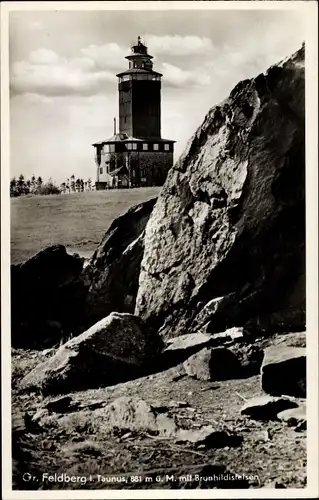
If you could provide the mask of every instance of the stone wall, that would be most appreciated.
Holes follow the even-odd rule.
[[[97,167],[97,184],[100,182],[104,189],[104,183],[111,187],[114,179],[107,171],[109,166],[111,166],[111,172],[123,166],[126,167],[125,173],[119,176],[122,185],[135,186],[143,186],[162,185],[165,181],[168,171],[173,165],[173,152],[135,151],[131,151],[123,153],[102,153],[100,163]],[[103,173],[99,173],[101,168],[103,168]],[[114,183],[117,184],[117,178]]]
[[[168,171],[173,165],[173,152],[133,152],[130,153],[130,163],[132,174],[132,181],[141,185],[149,186],[154,185],[162,185],[165,181]],[[137,170],[135,176],[135,180],[133,170]]]

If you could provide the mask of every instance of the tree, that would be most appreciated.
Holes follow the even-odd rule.
[[[66,192],[66,182],[62,182],[64,183],[61,183],[60,188],[62,193],[65,194]]]
[[[82,178],[80,181],[80,189],[82,193],[84,190],[84,181]]]
[[[34,174],[31,179],[25,180],[25,176],[21,173],[17,181],[15,177],[10,180],[10,195],[15,197],[28,194],[38,194],[42,195],[55,194],[60,194],[61,191],[56,185],[50,177],[48,182],[44,183],[40,175],[36,181]]]
[[[31,178],[31,191],[32,193],[36,193],[37,189],[37,185],[35,176],[34,174]]]
[[[74,192],[75,192],[75,178],[74,174],[72,174],[71,179],[71,191]]]
[[[25,194],[25,180],[23,174],[20,174],[19,178],[17,182],[17,189],[19,194],[18,194],[19,196],[23,194]]]
[[[91,191],[92,187],[92,181],[90,177],[87,182],[88,190]]]
[[[29,194],[31,191],[31,181],[28,179],[26,182],[25,194]]]
[[[14,197],[18,196],[17,186],[17,182],[15,177],[13,177],[10,182],[10,197]]]
[[[42,178],[41,177],[40,175],[37,179],[37,192],[39,193],[41,189],[43,182]]]
[[[76,192],[80,192],[81,188],[81,180],[78,178],[75,183],[76,191]]]

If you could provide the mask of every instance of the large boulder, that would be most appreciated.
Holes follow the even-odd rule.
[[[113,313],[101,320],[85,332],[62,345],[55,355],[39,365],[22,379],[19,386],[21,390],[40,390],[44,394],[67,393],[71,391],[110,385],[137,377],[154,369],[158,353],[163,346],[159,337],[149,332],[139,317],[126,313]]]
[[[295,347],[282,343],[277,345],[271,346],[265,349],[265,354],[261,368],[261,385],[263,390],[268,393],[274,395],[288,395],[302,398],[306,397],[306,347]]]
[[[214,345],[212,337],[213,336],[199,332],[194,334],[186,334],[175,338],[169,339],[161,356],[161,363],[163,367],[166,367],[176,365],[184,361],[192,355],[201,350],[206,346]]]
[[[11,266],[11,316],[12,346],[16,348],[29,348],[51,346],[58,342],[72,327],[71,322],[77,315],[78,311],[75,300],[76,294],[76,282],[82,270],[84,260],[76,254],[70,256],[63,245],[56,245],[44,249],[28,260],[20,264]]]
[[[130,431],[141,432],[150,432],[154,434],[159,434],[167,436],[174,436],[177,429],[175,419],[170,417],[165,414],[156,412],[144,399],[123,396],[116,399],[97,414],[96,418],[98,421],[101,415],[103,419],[103,425],[111,429],[117,428],[124,432]]]
[[[142,316],[149,325],[167,338],[201,330],[202,326],[209,323],[208,333],[218,332],[239,324],[252,331],[300,331],[305,325],[305,209],[304,189],[305,185],[304,74],[304,46],[294,55],[253,79],[240,82],[225,101],[211,109],[178,161],[169,173],[145,230],[145,246],[141,269],[135,313]]]
[[[205,348],[191,356],[182,364],[187,374],[192,377],[197,379],[206,381],[211,380],[225,380],[240,377],[240,363],[235,354],[226,348],[212,348],[205,347]]]
[[[105,317],[113,311],[133,313],[138,286],[138,280],[144,248],[144,230],[156,200],[156,197],[133,207],[124,214],[115,219],[107,231],[81,276],[82,281],[86,289],[83,309],[83,323],[88,326]]]

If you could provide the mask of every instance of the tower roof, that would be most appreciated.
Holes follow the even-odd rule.
[[[137,39],[137,44],[133,44],[131,47],[131,52],[127,57],[126,55],[126,59],[130,60],[133,59],[143,58],[147,57],[147,59],[153,59],[153,55],[152,57],[148,52],[148,47],[142,43],[141,38],[139,35]]]
[[[142,74],[151,74],[155,76],[160,76],[160,77],[164,76],[160,73],[153,70],[140,68],[131,68],[133,69],[128,69],[116,75],[118,77],[120,77],[124,75],[135,74],[137,73]]]
[[[137,44],[131,46],[131,49],[132,55],[148,55],[147,48],[147,46],[146,46],[142,43],[141,38],[139,35],[137,39]],[[150,55],[149,57],[151,57]]]

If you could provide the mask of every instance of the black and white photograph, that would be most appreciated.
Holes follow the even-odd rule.
[[[4,2],[2,10],[2,212],[2,320],[4,477],[3,496],[4,500],[60,498],[158,498],[243,498],[251,495],[262,498],[315,498],[318,493],[318,413],[318,405],[317,229],[317,88],[316,33],[317,2],[198,2],[126,2]]]

